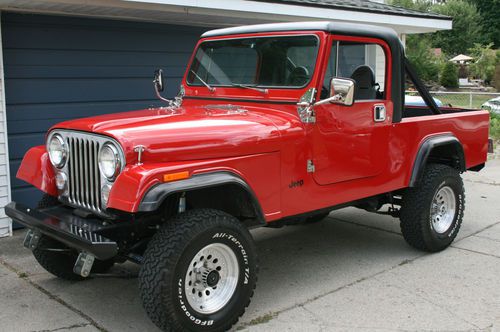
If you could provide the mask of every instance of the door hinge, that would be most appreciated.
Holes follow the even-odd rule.
[[[314,113],[313,106],[315,98],[316,90],[315,88],[311,88],[302,96],[297,104],[297,108],[298,114],[300,118],[303,123],[316,123],[316,118]]]
[[[307,160],[307,171],[308,173],[312,173],[315,172],[315,168],[314,164],[312,160]]]

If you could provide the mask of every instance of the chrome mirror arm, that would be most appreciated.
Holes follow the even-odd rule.
[[[157,84],[154,84],[154,87],[157,98],[161,100],[162,101],[169,103],[172,101],[168,99],[163,97],[160,93],[160,91],[159,91],[157,86],[155,85]],[[153,83],[155,83],[156,83],[156,80],[154,80]]]
[[[324,104],[330,103],[339,102],[343,103],[345,99],[344,98],[341,94],[337,94],[335,95],[330,97],[319,101],[313,104],[312,107]]]

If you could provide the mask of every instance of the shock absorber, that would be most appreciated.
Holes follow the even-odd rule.
[[[186,195],[184,191],[179,198],[178,213],[182,213],[185,212],[186,208]]]

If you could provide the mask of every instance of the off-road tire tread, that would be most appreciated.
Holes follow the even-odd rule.
[[[439,252],[448,246],[441,247],[431,246],[427,240],[426,235],[423,229],[423,225],[426,221],[421,218],[425,218],[422,214],[430,208],[426,204],[428,200],[433,198],[435,193],[436,182],[440,182],[447,177],[454,177],[460,182],[463,198],[462,210],[458,214],[456,230],[451,239],[451,243],[458,233],[463,219],[463,208],[465,204],[465,193],[462,180],[459,171],[449,166],[442,164],[428,164],[424,172],[423,177],[417,186],[412,188],[408,188],[404,195],[400,218],[401,220],[400,225],[402,234],[407,243],[419,250],[430,252]]]
[[[247,237],[247,242],[251,246],[250,251],[256,252],[251,236],[246,227],[235,218],[224,212],[212,209],[195,209],[175,216],[160,229],[151,240],[144,254],[144,260],[139,275],[139,288],[145,310],[152,321],[165,332],[183,331],[184,327],[175,319],[176,315],[174,304],[169,302],[172,297],[169,289],[162,289],[166,273],[169,268],[174,268],[177,264],[181,254],[189,243],[193,236],[209,227],[216,227],[221,226],[236,227],[240,234]],[[229,322],[224,326],[223,330],[230,329],[244,313],[250,302],[256,286],[259,266],[256,258],[255,281],[248,301],[233,321]]]
[[[43,235],[42,235],[39,241],[37,248],[33,250],[33,254],[35,258],[42,267],[49,272],[59,278],[67,280],[76,281],[84,280],[84,278],[78,275],[73,272],[73,266],[77,258],[75,257],[72,265],[71,255],[67,254],[56,253],[44,250],[44,248],[53,248],[55,241]]]
[[[42,209],[56,206],[61,204],[56,197],[52,196],[48,194],[44,194],[40,200],[38,202],[36,208],[38,209]]]
[[[42,234],[37,247],[33,251],[34,257],[43,268],[52,274],[62,279],[74,281],[80,281],[88,278],[81,277],[73,272],[73,267],[79,254],[75,251],[74,255],[58,253],[44,250],[46,248],[67,248],[65,245],[56,240]],[[115,264],[113,259],[103,261],[101,260],[95,259],[92,269],[92,273],[105,273]],[[46,194],[45,193],[37,205],[37,209],[42,209],[60,205],[60,203],[56,197]]]

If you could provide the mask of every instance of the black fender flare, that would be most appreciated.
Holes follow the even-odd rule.
[[[161,205],[164,200],[171,194],[190,191],[212,187],[216,187],[221,185],[232,184],[239,186],[247,192],[252,201],[251,203],[255,211],[257,217],[261,223],[265,223],[265,218],[258,200],[254,192],[248,184],[239,176],[231,172],[225,171],[220,171],[216,172],[204,173],[195,175],[188,179],[172,182],[158,184],[150,188],[143,197],[139,206],[138,212],[149,212],[156,211]]]
[[[430,155],[433,149],[440,146],[444,146],[449,145],[453,147],[458,155],[459,161],[459,170],[462,172],[466,171],[465,156],[462,144],[454,135],[450,134],[440,135],[430,137],[425,140],[420,146],[412,169],[412,173],[410,179],[409,187],[415,187],[419,182],[423,176],[424,170]]]

